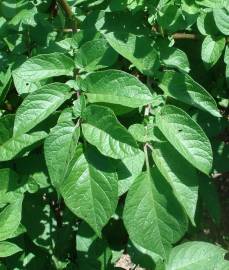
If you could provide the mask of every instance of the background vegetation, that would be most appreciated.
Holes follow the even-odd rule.
[[[229,247],[228,159],[229,155],[228,134],[229,36],[229,4],[228,0],[41,0],[1,0],[0,5],[0,270],[33,269],[123,269],[122,259],[124,253],[131,257],[132,263],[128,267],[140,267],[159,270],[229,270],[229,263],[225,256]]]

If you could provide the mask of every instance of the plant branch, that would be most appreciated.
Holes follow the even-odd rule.
[[[58,0],[59,3],[62,8],[65,12],[68,17],[71,18],[73,15],[73,13],[70,6],[69,5],[66,0]]]
[[[181,39],[196,40],[200,40],[201,38],[201,36],[197,34],[191,33],[174,33],[172,36],[173,38],[178,40]]]
[[[67,2],[66,0],[58,0],[59,3],[61,7],[64,11],[69,19],[72,20],[72,32],[76,32],[77,30],[76,19],[74,17],[74,13],[73,13],[71,8]]]
[[[145,156],[146,168],[149,173],[150,169],[149,160],[147,146],[148,148],[148,144],[147,142],[144,146],[144,152]]]
[[[178,32],[173,34],[172,35],[173,39],[178,40],[202,40],[203,38],[203,36],[199,34],[194,33]],[[158,26],[153,25],[155,26],[152,27],[152,31],[156,34],[164,38],[166,37],[165,33],[164,33],[160,27],[158,31]],[[224,38],[226,39],[226,43],[229,43],[229,37],[227,36]],[[166,35],[169,36],[168,34]]]

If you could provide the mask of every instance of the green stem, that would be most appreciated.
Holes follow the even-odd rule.
[[[147,148],[148,146],[147,142],[144,146],[144,152],[145,156],[146,168],[149,173],[150,171],[150,167],[149,162],[148,151]]]

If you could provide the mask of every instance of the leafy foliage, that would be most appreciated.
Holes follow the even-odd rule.
[[[226,211],[221,205],[214,178],[228,176],[228,160],[229,156],[228,139],[229,33],[229,0],[68,0],[1,0],[0,5],[0,226],[0,269],[78,269],[87,270],[120,269],[115,265],[123,253],[128,253],[135,264],[153,270],[195,270],[229,270],[229,263],[225,256],[227,252],[229,232],[220,232],[221,238],[216,240],[199,233],[203,227],[213,224],[219,230]]]

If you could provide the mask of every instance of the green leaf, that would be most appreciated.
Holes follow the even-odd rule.
[[[65,75],[72,76],[74,67],[75,67],[74,62],[71,58],[62,53],[58,53],[54,53],[41,55],[41,54],[30,58],[23,63],[20,67],[13,71],[13,77],[18,77],[18,78],[28,82],[33,82],[44,79],[57,76]]]
[[[187,226],[187,220],[181,207],[172,193],[170,188],[163,177],[160,175],[159,171],[155,168],[150,172],[145,172],[136,178],[127,195],[123,217],[125,226],[132,241],[146,249],[159,255],[165,259],[172,247],[172,244],[176,242],[181,238],[185,231]]]
[[[163,266],[164,264],[162,259],[156,254],[140,246],[135,243],[131,242],[129,242],[127,246],[127,254],[129,254],[131,258],[131,261],[135,264],[140,265],[146,269],[162,270],[164,269]]]
[[[168,32],[173,32],[185,28],[186,24],[181,8],[180,8],[176,5],[164,5],[160,10],[158,13],[158,15],[157,20],[159,25],[164,29],[168,30]]]
[[[160,54],[160,59],[164,65],[170,67],[174,68],[178,68],[180,70],[185,72],[189,72],[190,70],[189,63],[186,53],[181,50],[177,48],[173,47],[169,47],[169,46],[168,42],[167,42],[162,39],[163,40],[157,40],[158,49]]]
[[[219,31],[215,23],[213,16],[213,12],[211,10],[209,13],[209,10],[206,14],[206,12],[203,12],[198,16],[197,21],[197,25],[198,29],[202,35],[208,35],[215,36],[219,35]]]
[[[224,256],[227,251],[218,246],[205,242],[200,242],[194,241],[192,242],[187,242],[176,247],[171,251],[166,269],[167,270],[191,270],[195,269],[202,270],[215,270],[220,263],[223,263]]]
[[[82,82],[82,87],[86,92],[89,102],[103,102],[122,105],[127,107],[136,108],[147,104],[152,102],[152,95],[147,87],[142,83],[135,77],[125,72],[117,70],[107,70],[89,74]]]
[[[79,127],[70,121],[65,121],[57,124],[51,131],[49,135],[46,139],[44,145],[44,150],[46,162],[48,169],[51,181],[54,187],[58,188],[59,186],[65,179],[66,174],[71,161],[73,159],[77,145],[80,133]]]
[[[227,4],[227,0],[195,0],[196,3],[202,6],[212,8],[221,8],[225,6],[225,8]]]
[[[0,144],[0,161],[7,161],[12,159],[19,154],[26,152],[27,149],[28,151],[28,148],[33,146],[40,141],[44,139],[47,135],[47,133],[42,131],[37,131],[39,132],[35,132],[28,134],[23,134],[16,136],[12,137],[6,141],[2,144]]]
[[[111,255],[111,251],[108,245],[105,240],[106,239],[101,239],[97,237],[97,236],[85,222],[81,223],[77,232],[76,241],[77,256],[77,260],[79,265],[79,270],[86,270],[97,269],[104,270],[108,269],[109,262]]]
[[[22,202],[22,200],[24,199],[20,198],[15,201],[4,208],[0,213],[0,241],[6,240],[6,239],[10,238],[12,234],[16,231],[19,225],[21,220]]]
[[[187,74],[183,74],[178,72],[172,71],[166,71],[161,73],[159,77],[160,81],[158,86],[163,90],[165,94],[176,99],[200,109],[208,112],[213,115],[217,117],[221,116],[218,110],[217,105],[214,99],[201,85],[196,82]]]
[[[0,242],[0,257],[7,257],[19,252],[23,250],[15,244],[10,242],[4,241],[2,242]]]
[[[54,83],[52,84],[46,85],[32,93],[27,96],[19,107],[16,113],[15,121],[14,126],[14,135],[16,136],[24,133],[29,131],[39,123],[45,119],[50,115],[62,104],[71,96],[70,89],[66,84],[58,83]]]
[[[96,23],[96,27],[104,36],[113,49],[125,58],[129,60],[139,71],[146,75],[154,75],[155,70],[159,69],[159,59],[157,51],[154,46],[154,41],[149,37],[149,33],[144,27],[140,27],[138,23],[140,18],[136,15],[129,15],[132,13],[124,12],[122,13],[104,13],[101,17]]]
[[[188,160],[192,165],[204,173],[208,175],[212,168],[212,163],[213,159],[211,146],[209,140],[204,132],[196,122],[194,122],[190,116],[182,110],[174,106],[170,105],[165,105],[161,110],[156,116],[156,122],[159,128],[163,134],[182,156]]]
[[[64,182],[62,183],[60,191],[68,208],[75,214],[87,222],[91,226],[98,236],[101,236],[101,230],[114,213],[118,200],[118,184],[117,177],[110,162],[110,160],[101,155],[98,151],[90,148],[85,154],[81,154],[81,150],[77,149],[75,158],[75,162]]]
[[[195,168],[184,159],[169,143],[153,143],[152,153],[153,159],[157,167],[168,182],[171,186],[177,199],[185,210],[193,225],[195,225],[195,213],[197,204],[198,194],[198,179]]]
[[[134,139],[123,126],[119,123],[112,110],[108,109],[110,108],[95,105],[91,105],[85,110],[83,118],[84,122],[82,125],[82,131],[85,138],[89,143],[97,147],[98,150],[104,155],[117,159],[121,159],[127,157],[133,156],[139,153],[139,150],[137,144]]]
[[[204,40],[202,44],[201,57],[203,61],[208,68],[210,68],[216,64],[222,53],[225,45],[225,38],[223,37],[218,37],[214,38],[210,36],[207,36]]]
[[[228,36],[229,34],[229,10],[225,8],[215,8],[214,10],[213,8],[213,13],[215,22],[220,31],[224,34]]]
[[[139,149],[139,153],[133,156],[125,158],[121,160],[119,160],[117,165],[118,183],[119,196],[123,195],[124,193],[128,191],[134,180],[142,171],[142,170],[144,163],[144,153],[140,150]]]
[[[227,45],[225,50],[224,59],[225,64],[229,65],[229,45]]]
[[[75,58],[75,62],[79,67],[88,72],[93,71],[111,66],[116,62],[118,54],[113,50],[104,38],[100,38],[95,40],[89,41],[83,44],[80,48],[76,53]]]

